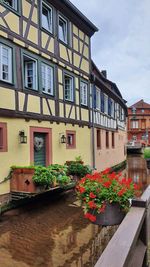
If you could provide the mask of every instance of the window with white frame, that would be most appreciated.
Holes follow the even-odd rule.
[[[32,58],[27,55],[25,55],[23,56],[24,72],[24,86],[29,89],[35,90],[39,89],[37,87],[37,62],[36,60]]]
[[[88,88],[88,84],[85,82],[81,81],[80,83],[80,87],[81,99],[81,104],[87,106],[87,100]]]
[[[100,110],[100,91],[97,87],[96,90],[96,109]]]
[[[52,8],[46,4],[47,3],[42,2],[42,27],[48,31],[52,33]]]
[[[104,113],[108,114],[108,96],[104,94]]]
[[[12,83],[12,48],[9,47],[5,45],[0,43],[0,80],[3,80],[1,81]]]
[[[18,9],[18,0],[3,0],[0,2],[4,3],[10,7],[16,10]]]
[[[123,108],[121,108],[121,120],[124,121],[125,119],[125,113]]]
[[[41,66],[42,76],[42,90],[43,92],[48,94],[53,95],[54,91],[53,89],[54,85],[54,71],[53,67],[50,66],[44,63],[43,62]]]
[[[136,129],[140,128],[139,127],[139,125],[138,120],[132,120],[131,123],[131,128]]]
[[[73,93],[74,85],[74,81],[73,77],[67,74],[65,74],[64,77],[64,92],[65,100],[72,101],[74,100],[74,91]]]
[[[114,119],[115,115],[115,105],[114,100],[111,99],[112,103],[111,115]]]
[[[61,16],[59,14],[59,34],[58,32],[59,36],[59,39],[65,43],[67,44],[68,40],[68,21]]]

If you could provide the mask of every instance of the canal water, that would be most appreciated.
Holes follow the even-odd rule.
[[[73,190],[62,195],[52,197],[47,197],[35,203],[29,204],[21,208],[5,213],[2,217],[0,223],[0,267],[93,267],[115,232],[117,228],[117,226],[101,228],[90,223],[83,218],[83,213],[76,198],[75,192]],[[140,182],[143,186],[144,189],[150,181],[150,175],[146,168],[145,161],[141,156],[128,157],[128,165],[125,173],[136,182]]]

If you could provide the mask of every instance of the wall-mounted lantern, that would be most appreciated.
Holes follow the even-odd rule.
[[[20,144],[27,144],[27,136],[26,136],[24,131],[23,130],[19,132],[19,138]]]
[[[65,144],[66,142],[66,138],[65,134],[61,133],[63,134],[60,134],[60,142],[61,144]]]

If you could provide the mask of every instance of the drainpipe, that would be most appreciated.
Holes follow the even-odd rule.
[[[92,157],[93,155],[92,159],[93,165],[93,169],[96,169],[95,162],[95,138],[94,123],[94,93],[95,87],[94,83],[95,79],[95,75],[93,75],[92,84]]]

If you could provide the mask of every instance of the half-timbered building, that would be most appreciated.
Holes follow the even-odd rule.
[[[126,102],[123,98],[116,84],[111,81],[107,79],[107,75],[106,71],[100,72],[96,65],[92,61],[92,69],[91,100],[91,115],[93,122],[92,124],[93,126],[92,130],[93,134],[93,163],[94,167],[98,170],[103,170],[109,167],[114,166],[122,162],[126,159],[126,150],[125,148],[127,140],[126,129],[126,125],[127,109]]]
[[[89,81],[91,66],[91,50],[90,39],[97,29],[69,0],[63,0],[0,0],[0,179],[2,182],[0,186],[0,194],[4,194],[9,192],[9,181],[7,184],[2,181],[8,174],[11,165],[26,165],[35,164],[48,165],[52,163],[63,163],[80,155],[84,160],[84,162],[91,165],[91,148],[90,144],[91,136],[91,123],[89,103]]]
[[[47,165],[54,163],[63,164],[67,160],[73,160],[80,155],[86,163],[99,170],[118,164],[125,159],[125,153],[124,146],[126,139],[126,106],[121,94],[116,85],[105,77],[91,61],[91,37],[98,29],[68,0],[0,0],[0,191],[1,199],[7,197],[10,190],[8,181],[3,178],[8,176],[10,166]]]

